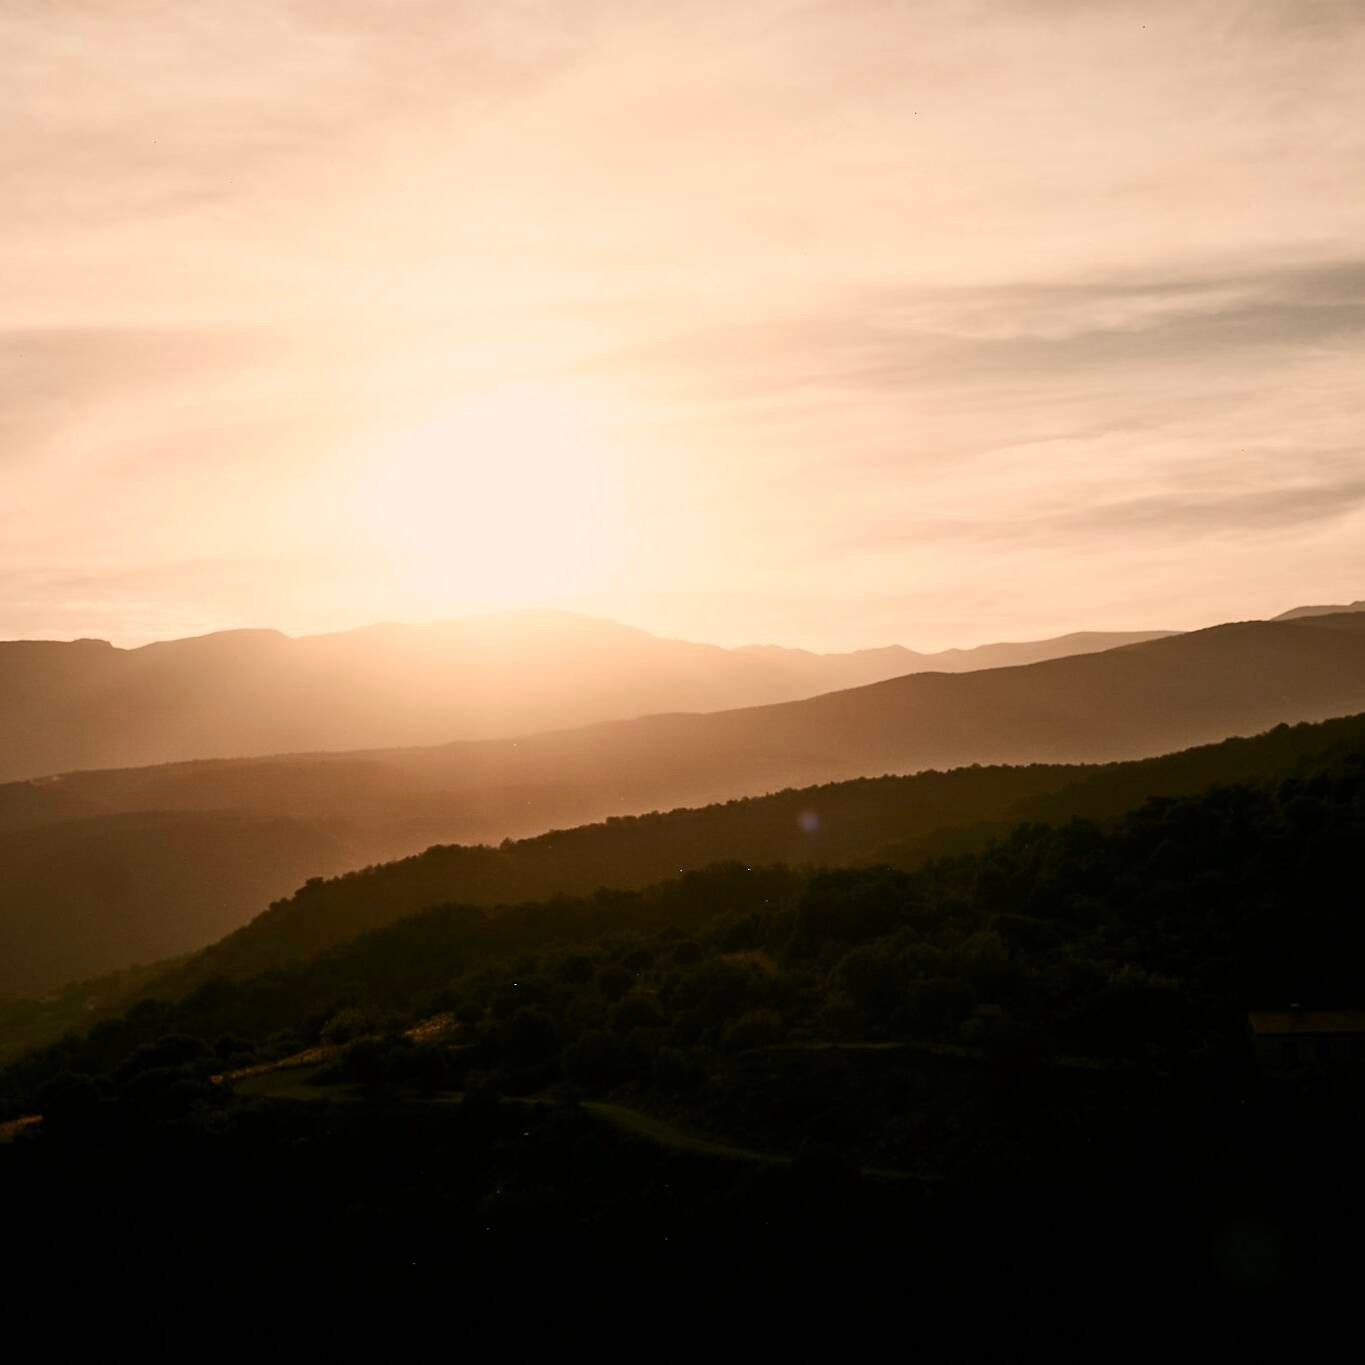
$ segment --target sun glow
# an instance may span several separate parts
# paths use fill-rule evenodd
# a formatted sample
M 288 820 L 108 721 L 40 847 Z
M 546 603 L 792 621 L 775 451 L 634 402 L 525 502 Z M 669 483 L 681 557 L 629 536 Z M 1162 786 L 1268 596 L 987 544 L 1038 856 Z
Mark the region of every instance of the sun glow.
M 405 599 L 418 609 L 438 611 L 475 605 L 493 607 L 544 602 L 609 586 L 625 550 L 622 466 L 608 438 L 602 414 L 585 398 L 547 387 L 515 387 L 485 393 L 388 438 L 371 449 L 361 483 L 357 519 L 366 537 L 398 576 Z

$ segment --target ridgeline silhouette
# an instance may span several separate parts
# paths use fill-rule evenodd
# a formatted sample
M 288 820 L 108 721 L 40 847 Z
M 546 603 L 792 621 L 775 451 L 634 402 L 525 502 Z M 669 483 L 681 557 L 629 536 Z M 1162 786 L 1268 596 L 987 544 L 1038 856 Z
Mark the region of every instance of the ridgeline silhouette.
M 1156 637 L 1162 632 L 1086 633 L 1045 641 L 923 654 L 898 646 L 831 655 L 767 646 L 731 650 L 659 637 L 608 621 L 563 612 L 525 611 L 426 625 L 379 625 L 343 633 L 293 639 L 272 630 L 240 630 L 122 650 L 98 640 L 0 642 L 0 782 L 84 769 L 141 766 L 194 759 L 444 743 L 453 740 L 507 737 L 668 711 L 710 711 L 796 699 L 927 669 L 956 672 L 1086 652 Z

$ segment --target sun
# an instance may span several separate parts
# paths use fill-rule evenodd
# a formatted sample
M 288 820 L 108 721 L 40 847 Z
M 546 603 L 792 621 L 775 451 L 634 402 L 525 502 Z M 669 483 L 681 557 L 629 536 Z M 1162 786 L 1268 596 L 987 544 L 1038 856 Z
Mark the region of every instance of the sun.
M 619 568 L 623 544 L 623 504 L 620 463 L 609 441 L 601 410 L 583 398 L 551 387 L 516 386 L 480 394 L 377 442 L 367 458 L 356 514 L 364 535 L 398 576 L 403 597 L 416 608 L 438 611 L 456 605 L 505 606 L 530 605 L 602 589 Z

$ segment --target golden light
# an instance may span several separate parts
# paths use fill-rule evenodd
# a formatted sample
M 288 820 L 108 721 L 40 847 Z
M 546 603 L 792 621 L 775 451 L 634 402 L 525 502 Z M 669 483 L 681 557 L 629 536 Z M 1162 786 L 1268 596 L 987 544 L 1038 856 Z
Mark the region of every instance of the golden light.
M 517 386 L 482 394 L 376 444 L 366 460 L 355 515 L 362 533 L 398 575 L 405 599 L 417 610 L 438 612 L 458 607 L 527 605 L 603 588 L 620 567 L 624 546 L 624 501 L 619 460 L 611 448 L 602 415 L 585 397 L 547 386 Z

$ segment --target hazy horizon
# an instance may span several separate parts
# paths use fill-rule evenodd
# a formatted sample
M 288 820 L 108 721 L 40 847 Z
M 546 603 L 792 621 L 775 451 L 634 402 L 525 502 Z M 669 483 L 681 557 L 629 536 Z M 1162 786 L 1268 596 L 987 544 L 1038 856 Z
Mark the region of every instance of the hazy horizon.
M 1070 635 L 1109 634 L 1122 635 L 1143 633 L 1107 627 L 1063 632 L 1037 640 L 971 640 L 927 650 L 908 640 L 884 640 L 849 646 L 847 650 L 824 651 L 773 639 L 749 639 L 733 644 L 671 636 L 634 623 L 591 613 L 562 608 L 530 606 L 456 616 L 403 620 L 394 619 L 358 622 L 323 631 L 289 631 L 264 623 L 249 623 L 179 636 L 162 636 L 143 639 L 111 639 L 107 636 L 48 636 L 38 635 L 0 639 L 0 643 L 104 643 L 124 651 L 162 644 L 226 634 L 270 634 L 296 641 L 319 637 L 359 635 L 369 632 L 392 630 L 421 630 L 490 622 L 559 618 L 574 619 L 688 644 L 711 645 L 729 651 L 770 648 L 813 653 L 851 653 L 900 648 L 919 655 L 971 650 L 995 644 L 1034 643 Z M 1222 622 L 1204 622 L 1205 627 Z
M 903 640 L 921 650 L 1090 629 L 1174 629 L 1358 595 L 1365 573 L 1365 488 L 1359 446 L 1364 355 L 1365 10 L 1327 0 L 1078 5 L 1048 0 L 882 4 L 713 3 L 467 6 L 424 0 L 155 5 L 110 0 L 76 7 L 10 7 L 0 19 L 5 64 L 0 359 L 0 637 L 91 636 L 129 643 L 263 623 L 295 634 L 532 605 L 582 610 L 685 639 L 843 649 Z

